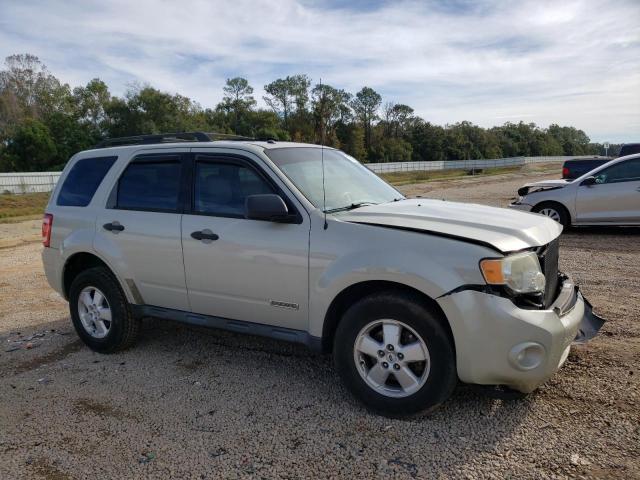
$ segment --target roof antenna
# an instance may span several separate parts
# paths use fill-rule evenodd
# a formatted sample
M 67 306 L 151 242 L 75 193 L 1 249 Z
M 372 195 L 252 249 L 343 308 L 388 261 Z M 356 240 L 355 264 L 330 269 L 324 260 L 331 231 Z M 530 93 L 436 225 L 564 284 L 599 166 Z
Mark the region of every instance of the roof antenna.
M 324 230 L 327 230 L 328 226 L 327 219 L 326 198 L 325 179 L 324 156 L 324 136 L 325 134 L 323 122 L 324 98 L 324 93 L 322 89 L 322 81 L 320 77 L 320 92 L 321 96 L 320 113 L 321 142 L 321 158 L 322 178 L 323 200 L 324 224 Z

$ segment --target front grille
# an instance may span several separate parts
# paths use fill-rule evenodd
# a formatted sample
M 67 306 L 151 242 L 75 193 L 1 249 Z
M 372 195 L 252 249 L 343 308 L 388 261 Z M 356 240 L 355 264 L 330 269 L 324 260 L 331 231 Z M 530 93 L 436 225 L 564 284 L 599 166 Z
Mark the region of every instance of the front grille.
M 546 282 L 544 297 L 544 307 L 547 308 L 554 302 L 557 294 L 559 281 L 558 263 L 559 259 L 559 237 L 558 237 L 547 245 L 541 248 L 538 253 L 538 256 L 542 270 L 545 276 Z

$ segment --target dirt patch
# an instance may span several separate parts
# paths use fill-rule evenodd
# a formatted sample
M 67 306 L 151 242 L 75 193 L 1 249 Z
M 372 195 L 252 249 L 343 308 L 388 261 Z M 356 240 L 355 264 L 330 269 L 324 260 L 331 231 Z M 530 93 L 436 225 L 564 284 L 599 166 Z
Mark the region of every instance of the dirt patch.
M 69 475 L 61 470 L 59 468 L 46 458 L 40 457 L 32 462 L 29 466 L 37 475 L 46 480 L 71 480 L 74 478 Z
M 76 412 L 82 415 L 86 414 L 112 418 L 118 420 L 124 420 L 130 418 L 130 416 L 108 404 L 103 402 L 88 398 L 83 398 L 74 402 Z
M 41 356 L 37 356 L 27 361 L 22 362 L 16 365 L 13 370 L 14 374 L 18 374 L 31 371 L 43 366 L 44 365 L 60 361 L 64 359 L 69 355 L 82 349 L 84 345 L 78 338 L 66 344 L 62 348 Z

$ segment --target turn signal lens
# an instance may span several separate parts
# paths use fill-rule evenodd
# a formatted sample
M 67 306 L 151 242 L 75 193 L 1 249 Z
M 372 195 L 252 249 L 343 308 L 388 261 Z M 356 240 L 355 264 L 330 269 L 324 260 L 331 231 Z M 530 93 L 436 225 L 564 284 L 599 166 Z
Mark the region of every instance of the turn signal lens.
M 513 291 L 517 293 L 529 293 L 544 292 L 546 280 L 541 270 L 540 264 L 537 255 L 533 252 L 516 253 L 500 259 L 485 259 L 480 262 L 480 268 L 487 284 L 498 285 L 504 285 L 508 287 Z
M 485 259 L 480 262 L 480 266 L 485 280 L 488 284 L 495 284 L 500 285 L 504 284 L 504 277 L 502 269 L 502 259 Z

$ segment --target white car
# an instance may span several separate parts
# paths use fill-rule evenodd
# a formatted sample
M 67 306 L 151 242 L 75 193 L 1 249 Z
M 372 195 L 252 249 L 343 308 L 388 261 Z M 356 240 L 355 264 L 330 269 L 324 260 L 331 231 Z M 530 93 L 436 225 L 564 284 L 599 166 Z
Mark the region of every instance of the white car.
M 68 162 L 47 207 L 43 225 L 43 262 L 48 281 L 69 303 L 72 322 L 80 338 L 92 349 L 107 354 L 131 346 L 139 333 L 140 317 L 156 317 L 302 343 L 316 350 L 333 354 L 336 368 L 348 389 L 370 408 L 387 414 L 405 415 L 436 407 L 450 395 L 458 381 L 489 385 L 505 385 L 529 393 L 556 372 L 567 359 L 572 342 L 590 339 L 603 324 L 568 276 L 558 271 L 560 225 L 542 216 L 491 207 L 422 199 L 408 200 L 355 159 L 333 148 L 274 141 L 211 141 L 207 135 L 197 132 L 109 140 L 104 147 L 78 153 Z
M 549 217 L 566 227 L 572 225 L 580 226 L 595 225 L 640 225 L 640 153 L 615 159 L 571 181 L 563 180 L 551 180 L 527 184 L 518 190 L 518 199 L 510 204 L 511 208 L 538 213 Z

